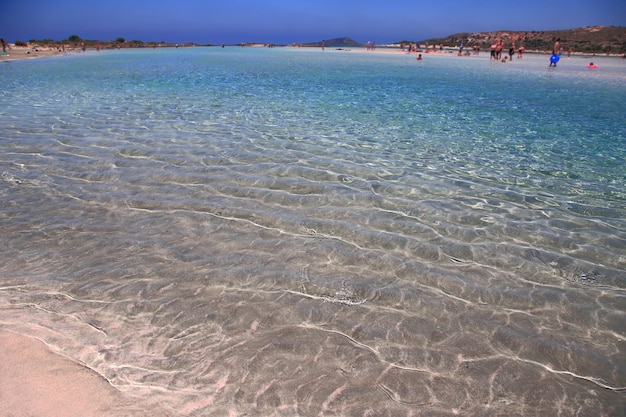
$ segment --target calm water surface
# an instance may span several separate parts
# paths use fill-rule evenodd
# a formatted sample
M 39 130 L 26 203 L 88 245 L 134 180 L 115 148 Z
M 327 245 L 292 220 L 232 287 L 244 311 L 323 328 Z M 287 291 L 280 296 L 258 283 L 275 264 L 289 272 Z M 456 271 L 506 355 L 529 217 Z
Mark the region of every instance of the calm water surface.
M 598 58 L 599 70 L 587 70 L 587 58 L 564 58 L 550 71 L 547 56 L 530 56 L 505 64 L 489 62 L 488 56 L 472 57 L 388 55 L 335 51 L 196 48 L 105 52 L 2 64 L 0 100 L 0 329 L 37 337 L 53 349 L 97 371 L 119 390 L 147 405 L 143 412 L 182 416 L 367 416 L 621 416 L 626 410 L 626 60 Z

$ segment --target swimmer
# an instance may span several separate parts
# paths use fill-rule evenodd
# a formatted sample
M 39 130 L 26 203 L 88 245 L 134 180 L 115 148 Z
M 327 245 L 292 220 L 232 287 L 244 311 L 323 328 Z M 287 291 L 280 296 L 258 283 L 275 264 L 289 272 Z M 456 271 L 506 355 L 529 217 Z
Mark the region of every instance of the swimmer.
M 597 69 L 599 67 L 592 62 L 590 62 L 587 66 L 587 68 L 593 69 Z

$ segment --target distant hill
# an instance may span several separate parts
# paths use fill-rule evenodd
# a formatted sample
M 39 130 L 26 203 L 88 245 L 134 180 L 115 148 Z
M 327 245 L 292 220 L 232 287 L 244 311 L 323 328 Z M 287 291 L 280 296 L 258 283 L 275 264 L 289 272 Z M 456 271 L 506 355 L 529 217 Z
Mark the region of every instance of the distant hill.
M 323 40 L 325 47 L 357 47 L 362 45 L 350 38 L 345 37 L 343 38 L 338 38 L 326 40 Z M 311 47 L 322 47 L 322 41 L 318 41 L 320 42 L 315 42 L 299 44 L 302 46 Z
M 565 30 L 537 31 L 508 31 L 504 30 L 492 32 L 459 33 L 443 38 L 436 38 L 420 41 L 419 44 L 442 44 L 446 46 L 457 46 L 462 43 L 469 47 L 477 45 L 482 49 L 487 49 L 499 39 L 503 39 L 507 48 L 514 42 L 517 47 L 524 46 L 526 50 L 533 50 L 546 51 L 551 49 L 556 39 L 560 37 L 562 49 L 566 51 L 570 49 L 575 52 L 594 53 L 606 53 L 621 54 L 626 53 L 626 27 L 614 26 L 592 26 L 588 27 Z

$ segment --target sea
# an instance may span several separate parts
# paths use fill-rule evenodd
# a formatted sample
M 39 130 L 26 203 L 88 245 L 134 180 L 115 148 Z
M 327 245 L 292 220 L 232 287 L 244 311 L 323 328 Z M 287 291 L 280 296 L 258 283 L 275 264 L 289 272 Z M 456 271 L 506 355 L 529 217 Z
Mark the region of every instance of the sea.
M 505 63 L 490 60 L 488 55 L 425 54 L 378 53 L 355 49 L 180 47 L 79 53 L 0 64 L 0 330 L 37 338 L 51 350 L 85 367 L 142 407 L 110 415 L 223 416 L 626 416 L 626 60 L 610 57 L 563 57 L 550 69 L 548 55 L 529 54 Z

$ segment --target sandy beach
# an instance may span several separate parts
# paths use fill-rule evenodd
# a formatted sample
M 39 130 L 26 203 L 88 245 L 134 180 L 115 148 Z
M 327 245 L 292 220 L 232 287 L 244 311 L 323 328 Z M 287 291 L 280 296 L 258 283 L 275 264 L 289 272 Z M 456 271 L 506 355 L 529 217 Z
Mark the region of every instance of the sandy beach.
M 68 49 L 64 52 L 54 48 L 36 47 L 17 47 L 12 44 L 10 48 L 7 52 L 8 55 L 0 56 L 0 62 L 6 62 L 29 59 L 54 56 L 60 56 L 68 54 L 83 53 L 78 49 Z M 382 54 L 405 55 L 414 55 L 416 58 L 418 54 L 423 54 L 425 57 L 429 55 L 457 56 L 457 53 L 451 53 L 446 50 L 444 51 L 428 52 L 424 50 L 417 52 L 413 52 L 409 53 L 406 48 L 401 50 L 399 47 L 379 47 L 373 50 L 369 50 L 362 47 L 326 47 L 324 52 L 331 53 L 355 53 Z M 313 47 L 284 46 L 280 48 L 296 51 L 307 51 L 316 50 L 322 52 L 322 48 Z M 96 51 L 92 49 L 87 49 L 87 53 Z M 250 47 L 265 47 L 262 45 L 256 45 Z M 237 45 L 236 48 L 241 48 Z
M 36 47 L 17 47 L 12 45 L 7 51 L 7 55 L 0 55 L 0 62 L 4 62 L 45 57 L 62 55 L 66 53 L 56 49 Z
M 103 416 L 108 414 L 113 406 L 120 402 L 120 394 L 101 377 L 87 368 L 64 357 L 54 354 L 39 340 L 7 332 L 1 332 L 0 338 L 0 396 L 3 405 L 2 416 L 25 416 L 29 415 L 44 416 L 64 415 L 69 416 Z
M 459 58 L 476 57 L 489 57 L 489 51 L 482 50 L 479 55 L 466 52 L 463 56 L 459 56 L 457 51 L 449 48 L 441 50 L 424 49 L 409 52 L 406 48 L 402 49 L 398 46 L 388 45 L 384 45 L 372 50 L 359 46 L 355 47 L 327 47 L 324 49 L 317 47 L 291 46 L 282 46 L 279 48 L 294 51 L 316 51 L 328 53 L 358 53 L 377 54 L 400 55 L 412 56 L 416 58 L 421 55 L 424 60 L 430 56 L 442 56 Z M 0 62 L 7 62 L 21 60 L 72 54 L 85 53 L 77 49 L 69 49 L 62 51 L 54 48 L 38 47 L 17 47 L 12 44 L 6 56 L 0 56 Z M 531 56 L 545 56 L 537 51 L 525 51 Z M 590 56 L 579 53 L 573 53 L 571 57 Z M 260 44 L 247 47 L 262 48 L 266 46 Z M 87 53 L 97 52 L 94 49 L 87 49 Z M 602 58 L 606 55 L 598 55 L 597 58 Z M 240 46 L 230 46 L 234 48 L 240 48 Z M 612 57 L 621 56 L 613 54 Z
M 89 417 L 132 416 L 153 415 L 150 411 L 142 409 L 141 405 L 126 397 L 100 375 L 83 365 L 53 352 L 42 342 L 34 338 L 0 330 L 0 400 L 1 404 L 0 417 L 40 416 Z

